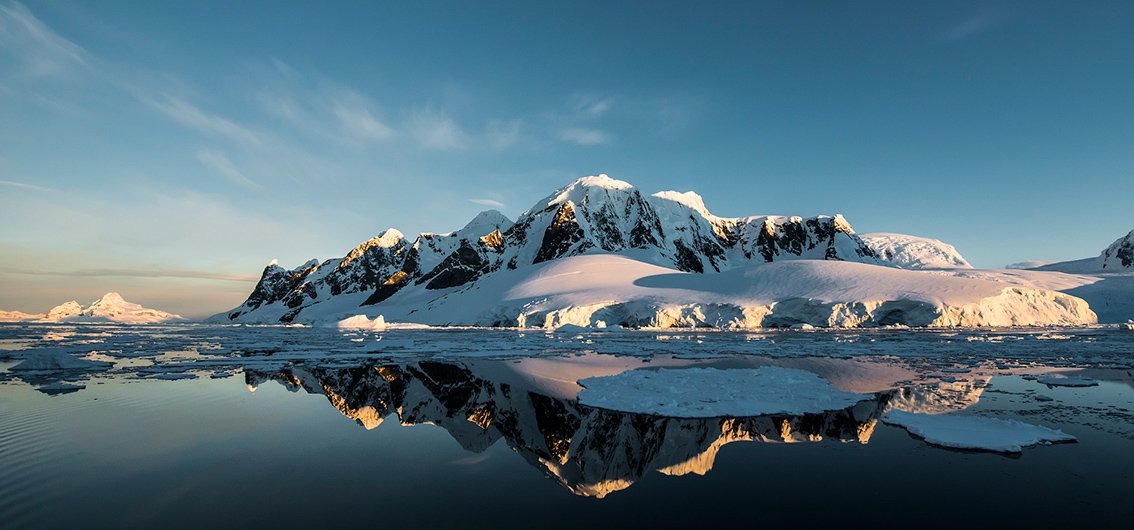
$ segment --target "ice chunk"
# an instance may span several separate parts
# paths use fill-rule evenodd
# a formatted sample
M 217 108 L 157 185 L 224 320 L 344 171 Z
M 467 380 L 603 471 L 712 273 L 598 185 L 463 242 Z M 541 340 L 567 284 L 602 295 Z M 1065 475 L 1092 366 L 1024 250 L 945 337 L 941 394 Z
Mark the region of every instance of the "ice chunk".
M 16 371 L 68 371 L 97 370 L 109 368 L 114 364 L 110 362 L 88 360 L 75 357 L 64 350 L 52 348 L 37 351 L 27 356 L 25 360 L 14 366 L 9 370 Z
M 1037 379 L 1037 382 L 1050 386 L 1077 387 L 1086 387 L 1097 386 L 1098 382 L 1092 379 L 1084 378 L 1071 377 L 1060 375 L 1049 375 Z
M 385 331 L 386 327 L 385 318 L 381 315 L 376 316 L 373 320 L 364 315 L 356 315 L 351 317 L 338 321 L 336 327 L 341 330 L 346 330 L 351 329 L 358 330 Z
M 585 378 L 577 382 L 585 388 L 577 396 L 581 404 L 620 411 L 678 417 L 714 417 L 731 416 L 740 417 L 773 414 L 802 414 L 847 408 L 871 396 L 844 392 L 837 389 L 814 373 L 802 370 L 776 367 L 763 367 L 754 369 L 729 369 L 701 368 L 649 370 L 643 369 L 625 371 L 615 375 Z
M 902 427 L 911 434 L 923 439 L 928 443 L 948 448 L 982 450 L 1007 453 L 1020 453 L 1023 447 L 1044 443 L 1063 442 L 1075 442 L 1076 438 L 1059 430 L 1017 421 L 966 415 L 932 414 L 917 414 L 894 410 L 882 418 L 885 423 Z

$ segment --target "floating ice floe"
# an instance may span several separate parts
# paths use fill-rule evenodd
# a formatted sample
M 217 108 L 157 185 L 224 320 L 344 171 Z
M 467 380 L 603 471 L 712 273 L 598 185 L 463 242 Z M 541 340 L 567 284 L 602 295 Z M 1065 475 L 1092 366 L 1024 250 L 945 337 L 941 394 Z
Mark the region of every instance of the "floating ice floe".
M 381 315 L 376 316 L 373 320 L 364 315 L 356 315 L 337 322 L 336 327 L 341 330 L 358 330 L 385 331 L 387 326 L 384 317 Z
M 649 370 L 643 369 L 625 371 L 615 375 L 585 378 L 577 382 L 585 388 L 578 395 L 580 404 L 619 411 L 675 417 L 742 417 L 772 414 L 806 414 L 848 408 L 871 396 L 840 391 L 814 373 L 801 370 L 776 367 L 762 367 L 754 369 L 727 369 L 701 368 Z
M 893 410 L 881 418 L 884 423 L 899 426 L 930 444 L 949 448 L 979 450 L 1008 453 L 1020 453 L 1024 447 L 1040 444 L 1077 441 L 1075 437 L 1058 430 L 1013 420 L 1006 420 L 976 416 L 941 414 L 919 414 Z
M 13 371 L 74 371 L 97 370 L 109 368 L 114 364 L 110 362 L 89 360 L 78 358 L 61 349 L 43 349 L 30 354 L 21 362 L 9 369 Z
M 1048 375 L 1037 379 L 1036 381 L 1049 386 L 1078 387 L 1086 387 L 1097 386 L 1098 382 L 1092 379 L 1066 376 L 1060 375 Z

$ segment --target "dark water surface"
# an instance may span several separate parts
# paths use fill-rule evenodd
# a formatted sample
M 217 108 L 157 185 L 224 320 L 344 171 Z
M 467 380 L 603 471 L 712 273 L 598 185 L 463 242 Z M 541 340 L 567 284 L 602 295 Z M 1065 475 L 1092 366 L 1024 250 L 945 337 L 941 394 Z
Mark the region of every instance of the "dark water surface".
M 1134 404 L 1128 335 L 1075 333 L 1035 339 L 1043 333 L 948 335 L 791 334 L 762 336 L 754 347 L 739 335 L 684 335 L 674 341 L 651 333 L 563 337 L 470 331 L 444 333 L 401 331 L 383 337 L 304 330 L 153 329 L 0 327 L 0 449 L 0 525 L 6 528 L 119 527 L 381 526 L 394 528 L 768 526 L 838 527 L 889 526 L 1126 527 L 1134 515 Z M 592 408 L 575 401 L 575 378 L 662 366 L 783 366 L 813 371 L 843 390 L 864 393 L 866 399 L 846 409 L 735 418 L 673 418 Z M 1078 443 L 1034 446 L 1015 456 L 935 447 L 879 419 L 890 407 L 1014 419 L 1064 430 Z M 20 373 L 9 369 L 32 353 L 51 347 L 114 362 L 113 368 L 91 372 Z M 1095 379 L 1096 387 L 1047 387 L 1034 378 L 1055 369 Z M 601 352 L 603 345 L 620 344 L 618 352 Z

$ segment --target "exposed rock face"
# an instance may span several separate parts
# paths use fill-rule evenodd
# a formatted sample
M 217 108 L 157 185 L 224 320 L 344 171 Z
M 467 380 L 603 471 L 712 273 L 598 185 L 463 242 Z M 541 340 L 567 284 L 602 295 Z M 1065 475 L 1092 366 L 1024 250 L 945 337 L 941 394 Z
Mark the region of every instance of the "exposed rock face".
M 604 176 L 584 177 L 553 193 L 522 214 L 515 224 L 495 210 L 481 213 L 462 229 L 448 234 L 421 233 L 411 245 L 393 228 L 353 249 L 346 257 L 321 262 L 312 261 L 289 271 L 274 264 L 267 267 L 248 300 L 224 316 L 227 320 L 290 321 L 300 317 L 304 308 L 345 295 L 366 294 L 350 301 L 355 306 L 379 304 L 405 288 L 440 290 L 466 286 L 493 272 L 589 253 L 632 253 L 650 262 L 689 272 L 718 272 L 740 264 L 795 259 L 846 260 L 879 263 L 872 250 L 859 239 L 842 216 L 809 218 L 769 216 L 740 218 L 722 218 L 711 215 L 695 193 L 664 192 L 647 197 L 627 183 Z
M 880 393 L 849 408 L 808 414 L 705 419 L 675 418 L 620 412 L 581 405 L 577 401 L 549 396 L 509 381 L 488 379 L 464 365 L 430 361 L 409 364 L 340 368 L 289 369 L 272 373 L 246 371 L 246 381 L 251 387 L 273 379 L 292 390 L 325 395 L 334 408 L 369 431 L 394 414 L 401 425 L 432 424 L 447 430 L 464 449 L 480 453 L 502 438 L 520 457 L 575 495 L 600 497 L 627 488 L 647 473 L 655 470 L 670 475 L 705 474 L 711 470 L 720 447 L 736 441 L 775 442 L 818 442 L 823 440 L 868 443 L 879 417 L 886 411 L 891 392 Z

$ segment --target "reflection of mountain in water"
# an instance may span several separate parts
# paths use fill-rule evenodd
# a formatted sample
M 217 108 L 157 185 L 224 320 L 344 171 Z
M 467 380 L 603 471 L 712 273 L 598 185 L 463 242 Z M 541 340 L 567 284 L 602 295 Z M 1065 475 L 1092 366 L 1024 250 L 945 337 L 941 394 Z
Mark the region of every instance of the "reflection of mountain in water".
M 273 379 L 291 389 L 322 394 L 343 414 L 369 430 L 379 426 L 388 415 L 395 414 L 402 425 L 433 424 L 446 429 L 465 449 L 481 453 L 501 438 L 521 456 L 576 495 L 601 497 L 626 488 L 652 469 L 671 475 L 708 473 L 720 448 L 733 441 L 782 442 L 815 442 L 825 440 L 867 443 L 891 395 L 885 392 L 847 409 L 800 415 L 773 415 L 743 418 L 686 419 L 617 412 L 580 405 L 576 401 L 549 396 L 533 389 L 523 381 L 475 373 L 465 365 L 426 361 L 405 365 L 385 365 L 350 368 L 294 368 L 272 373 L 247 372 L 249 386 Z

